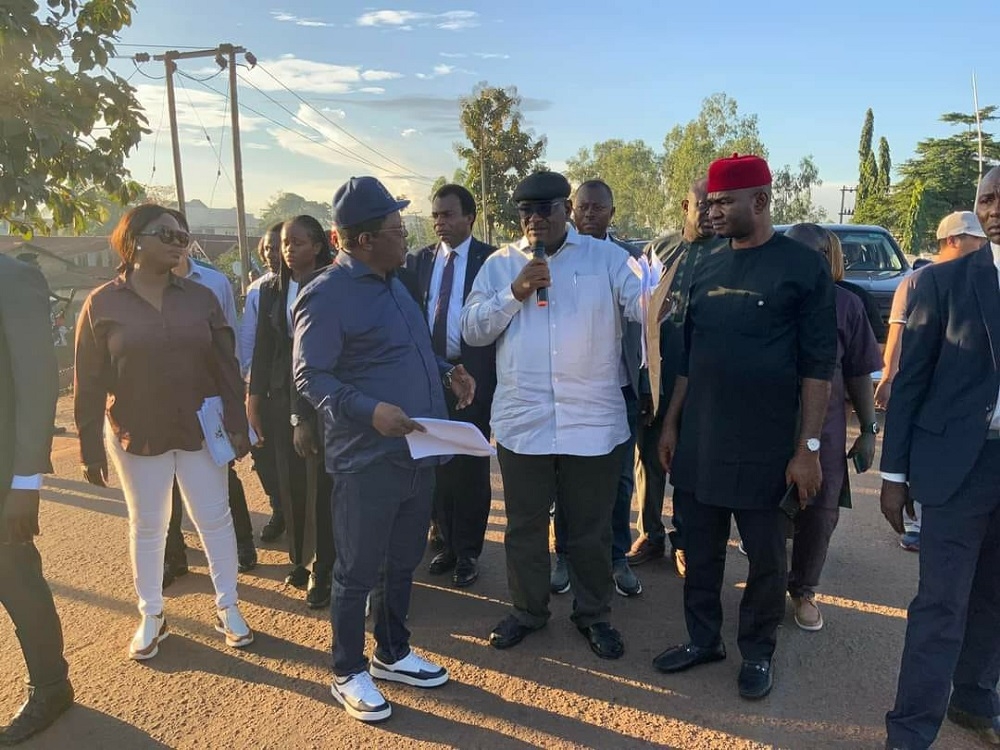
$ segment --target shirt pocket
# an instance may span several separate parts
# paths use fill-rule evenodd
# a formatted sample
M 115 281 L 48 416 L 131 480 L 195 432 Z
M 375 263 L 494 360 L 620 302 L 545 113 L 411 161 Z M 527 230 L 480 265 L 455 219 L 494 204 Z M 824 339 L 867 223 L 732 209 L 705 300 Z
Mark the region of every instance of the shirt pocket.
M 574 273 L 572 284 L 572 301 L 569 310 L 563 310 L 564 315 L 560 314 L 558 321 L 562 329 L 559 334 L 564 360 L 596 368 L 599 364 L 594 358 L 596 348 L 606 342 L 609 336 L 615 338 L 616 312 L 609 279 L 606 274 L 590 274 Z M 555 305 L 561 304 L 559 300 L 554 300 Z
M 774 295 L 753 290 L 740 290 L 735 292 L 731 301 L 730 317 L 729 324 L 732 329 L 744 335 L 754 337 L 769 337 L 774 328 L 775 305 L 778 299 Z

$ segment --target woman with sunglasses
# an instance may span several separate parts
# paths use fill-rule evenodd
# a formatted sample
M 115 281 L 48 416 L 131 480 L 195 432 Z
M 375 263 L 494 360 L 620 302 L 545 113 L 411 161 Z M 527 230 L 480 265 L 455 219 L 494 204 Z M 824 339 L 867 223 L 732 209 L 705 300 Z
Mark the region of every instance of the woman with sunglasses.
M 291 561 L 294 567 L 285 580 L 290 586 L 307 589 L 306 602 L 311 609 L 329 606 L 334 556 L 330 499 L 332 488 L 331 481 L 325 470 L 316 416 L 309 404 L 296 393 L 292 380 L 292 309 L 299 290 L 318 272 L 330 264 L 333 256 L 329 235 L 314 217 L 302 215 L 286 221 L 281 230 L 281 265 L 277 276 L 261 286 L 257 333 L 250 377 L 248 416 L 257 433 L 265 443 L 272 442 L 275 453 L 278 481 Z M 305 567 L 312 561 L 312 573 Z
M 820 453 L 823 480 L 819 493 L 795 516 L 792 557 L 788 578 L 788 590 L 793 602 L 795 623 L 803 630 L 817 631 L 823 628 L 824 620 L 815 600 L 815 590 L 819 583 L 832 535 L 838 523 L 840 507 L 851 507 L 847 458 L 852 458 L 857 472 L 867 471 L 873 461 L 878 431 L 871 374 L 881 367 L 880 351 L 862 302 L 856 294 L 836 285 L 837 355 L 828 408 L 821 434 Z M 810 223 L 802 223 L 790 227 L 785 235 L 821 253 L 830 265 L 834 283 L 841 281 L 844 275 L 844 257 L 838 236 L 826 228 Z M 860 434 L 851 449 L 847 450 L 847 428 L 845 397 L 850 399 L 858 418 Z
M 197 413 L 206 397 L 221 396 L 224 408 L 224 425 L 238 458 L 249 450 L 242 381 L 235 353 L 234 332 L 226 323 L 218 301 L 208 288 L 172 274 L 191 238 L 178 221 L 178 212 L 148 203 L 129 210 L 119 222 L 109 241 L 121 258 L 118 278 L 94 290 L 83 304 L 77 329 L 75 377 L 75 415 L 86 479 L 94 485 L 106 486 L 108 452 L 121 482 L 129 515 L 131 561 L 141 620 L 129 647 L 130 659 L 151 659 L 168 633 L 162 594 L 165 537 L 171 510 L 171 491 L 175 477 L 205 550 L 216 595 L 216 627 L 230 647 L 246 647 L 254 637 L 237 606 L 237 546 L 228 501 L 226 465 L 218 466 L 206 447 Z

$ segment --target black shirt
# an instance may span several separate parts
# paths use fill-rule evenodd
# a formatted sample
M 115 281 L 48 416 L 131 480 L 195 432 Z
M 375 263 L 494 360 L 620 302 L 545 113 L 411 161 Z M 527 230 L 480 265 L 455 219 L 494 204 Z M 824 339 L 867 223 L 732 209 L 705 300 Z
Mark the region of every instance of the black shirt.
M 837 338 L 834 288 L 828 265 L 821 255 L 794 240 L 776 234 L 760 247 L 737 250 L 727 247 L 703 259 L 693 280 L 685 326 L 685 349 L 679 372 L 689 378 L 680 439 L 672 474 L 673 486 L 694 492 L 702 503 L 732 508 L 776 507 L 784 490 L 784 471 L 797 441 L 801 378 L 831 380 L 836 361 Z

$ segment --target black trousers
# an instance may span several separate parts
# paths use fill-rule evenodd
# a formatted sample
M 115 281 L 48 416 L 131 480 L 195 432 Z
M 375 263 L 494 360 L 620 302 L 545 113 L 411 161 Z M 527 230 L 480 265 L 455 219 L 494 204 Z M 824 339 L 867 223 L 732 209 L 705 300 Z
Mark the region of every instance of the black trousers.
M 492 496 L 489 457 L 467 456 L 455 456 L 449 462 L 438 467 L 433 505 L 433 516 L 445 541 L 446 548 L 457 557 L 477 558 L 481 555 L 487 528 Z
M 658 445 L 667 406 L 662 403 L 652 422 L 648 427 L 639 422 L 636 442 L 637 448 L 635 460 L 635 486 L 640 502 L 640 510 L 637 528 L 639 534 L 648 536 L 653 543 L 664 544 L 668 535 L 662 519 L 664 498 L 667 484 L 667 474 L 659 460 Z M 673 499 L 672 526 L 669 536 L 672 548 L 678 550 L 685 550 L 683 519 L 676 492 Z
M 290 446 L 282 459 L 287 462 L 290 491 L 287 498 L 283 498 L 282 512 L 285 520 L 290 562 L 297 566 L 307 566 L 314 561 L 313 572 L 318 573 L 331 571 L 334 563 L 335 549 L 331 506 L 329 500 L 332 489 L 332 480 L 325 470 L 322 455 L 308 460 L 301 458 Z
M 230 511 L 232 515 L 238 549 L 252 548 L 254 544 L 252 523 L 250 517 L 243 485 L 231 463 L 228 469 L 228 491 Z M 183 506 L 179 486 L 175 478 L 172 495 L 172 509 L 167 533 L 165 553 L 167 560 L 184 553 L 185 546 L 181 526 L 183 515 Z
M 791 566 L 788 577 L 788 593 L 795 598 L 814 593 L 819 584 L 821 575 L 827 556 L 830 540 L 839 520 L 839 507 L 828 508 L 810 505 L 799 513 L 795 518 Z
M 280 489 L 274 441 L 268 440 L 259 445 L 251 448 L 251 455 L 253 459 L 253 468 L 269 501 L 272 512 L 281 516 L 282 510 L 280 500 Z M 271 428 L 272 420 L 271 409 L 266 406 L 260 411 L 264 423 L 263 427 L 266 435 L 274 434 Z
M 523 455 L 498 446 L 507 519 L 505 546 L 509 588 L 516 616 L 526 626 L 536 628 L 545 624 L 550 616 L 548 605 L 550 599 L 549 510 L 553 496 L 564 513 L 567 535 L 565 542 L 571 586 L 574 593 L 573 621 L 582 628 L 608 619 L 614 589 L 611 560 L 611 517 L 621 473 L 623 444 L 608 454 L 599 456 L 547 455 Z
M 684 586 L 685 618 L 691 642 L 697 646 L 712 648 L 720 642 L 723 617 L 721 598 L 731 521 L 734 516 L 749 560 L 749 572 L 739 611 L 738 645 L 744 660 L 769 660 L 775 650 L 777 629 L 784 616 L 787 561 L 786 556 L 786 518 L 779 509 L 733 509 L 704 505 L 691 493 L 675 489 L 675 498 L 681 497 L 685 516 L 685 535 L 690 543 L 686 550 L 687 570 Z
M 980 717 L 1000 716 L 1000 698 L 996 692 L 1000 672 L 1000 441 L 988 441 L 973 468 L 958 491 L 943 504 L 923 504 L 918 592 L 910 606 L 895 706 L 886 719 L 889 743 L 918 750 L 929 747 L 936 737 L 950 701 L 957 708 Z
M 435 468 L 381 459 L 357 472 L 333 475 L 333 525 L 337 554 L 333 572 L 331 615 L 333 634 L 333 670 L 338 677 L 363 672 L 368 664 L 365 654 L 365 603 L 368 592 L 373 592 L 372 608 L 377 656 L 386 662 L 395 662 L 409 653 L 409 633 L 406 622 L 410 601 L 413 572 L 424 554 L 435 480 Z
M 68 666 L 63 656 L 63 635 L 51 592 L 43 576 L 41 558 L 34 543 L 15 544 L 0 543 L 0 601 L 12 620 L 27 667 L 29 684 L 34 687 L 42 687 L 65 681 L 68 675 Z

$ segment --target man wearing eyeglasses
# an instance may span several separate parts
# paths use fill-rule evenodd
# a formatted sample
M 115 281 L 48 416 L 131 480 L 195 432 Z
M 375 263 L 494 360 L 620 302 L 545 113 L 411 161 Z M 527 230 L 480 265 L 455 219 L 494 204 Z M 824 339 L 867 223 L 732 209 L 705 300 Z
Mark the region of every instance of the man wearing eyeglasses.
M 218 299 L 228 325 L 235 331 L 239 330 L 235 301 L 232 285 L 226 275 L 206 264 L 190 257 L 190 238 L 185 217 L 178 212 L 174 214 L 184 231 L 172 232 L 172 237 L 161 239 L 184 247 L 179 264 L 173 271 L 176 276 L 189 279 L 209 288 Z M 247 572 L 257 566 L 257 554 L 253 538 L 253 532 L 244 487 L 231 464 L 228 473 L 229 501 L 237 542 L 239 572 Z M 182 515 L 182 503 L 179 488 L 175 480 L 173 491 L 171 517 L 165 546 L 164 587 L 169 586 L 176 578 L 187 573 L 186 547 L 181 529 Z M 239 360 L 239 348 L 237 339 L 237 357 Z
M 607 241 L 582 234 L 568 224 L 570 184 L 563 175 L 541 171 L 524 179 L 513 192 L 524 237 L 487 258 L 462 311 L 462 335 L 471 346 L 497 345 L 497 382 L 491 423 L 498 445 L 507 517 L 505 540 L 509 587 L 515 611 L 492 630 L 490 644 L 499 649 L 512 647 L 548 622 L 550 596 L 548 534 L 550 502 L 554 496 L 565 514 L 567 559 L 575 603 L 572 620 L 598 656 L 615 660 L 625 649 L 620 633 L 608 623 L 614 587 L 611 560 L 611 516 L 629 430 L 621 387 L 622 313 L 630 320 L 642 321 L 642 273 L 628 252 Z

